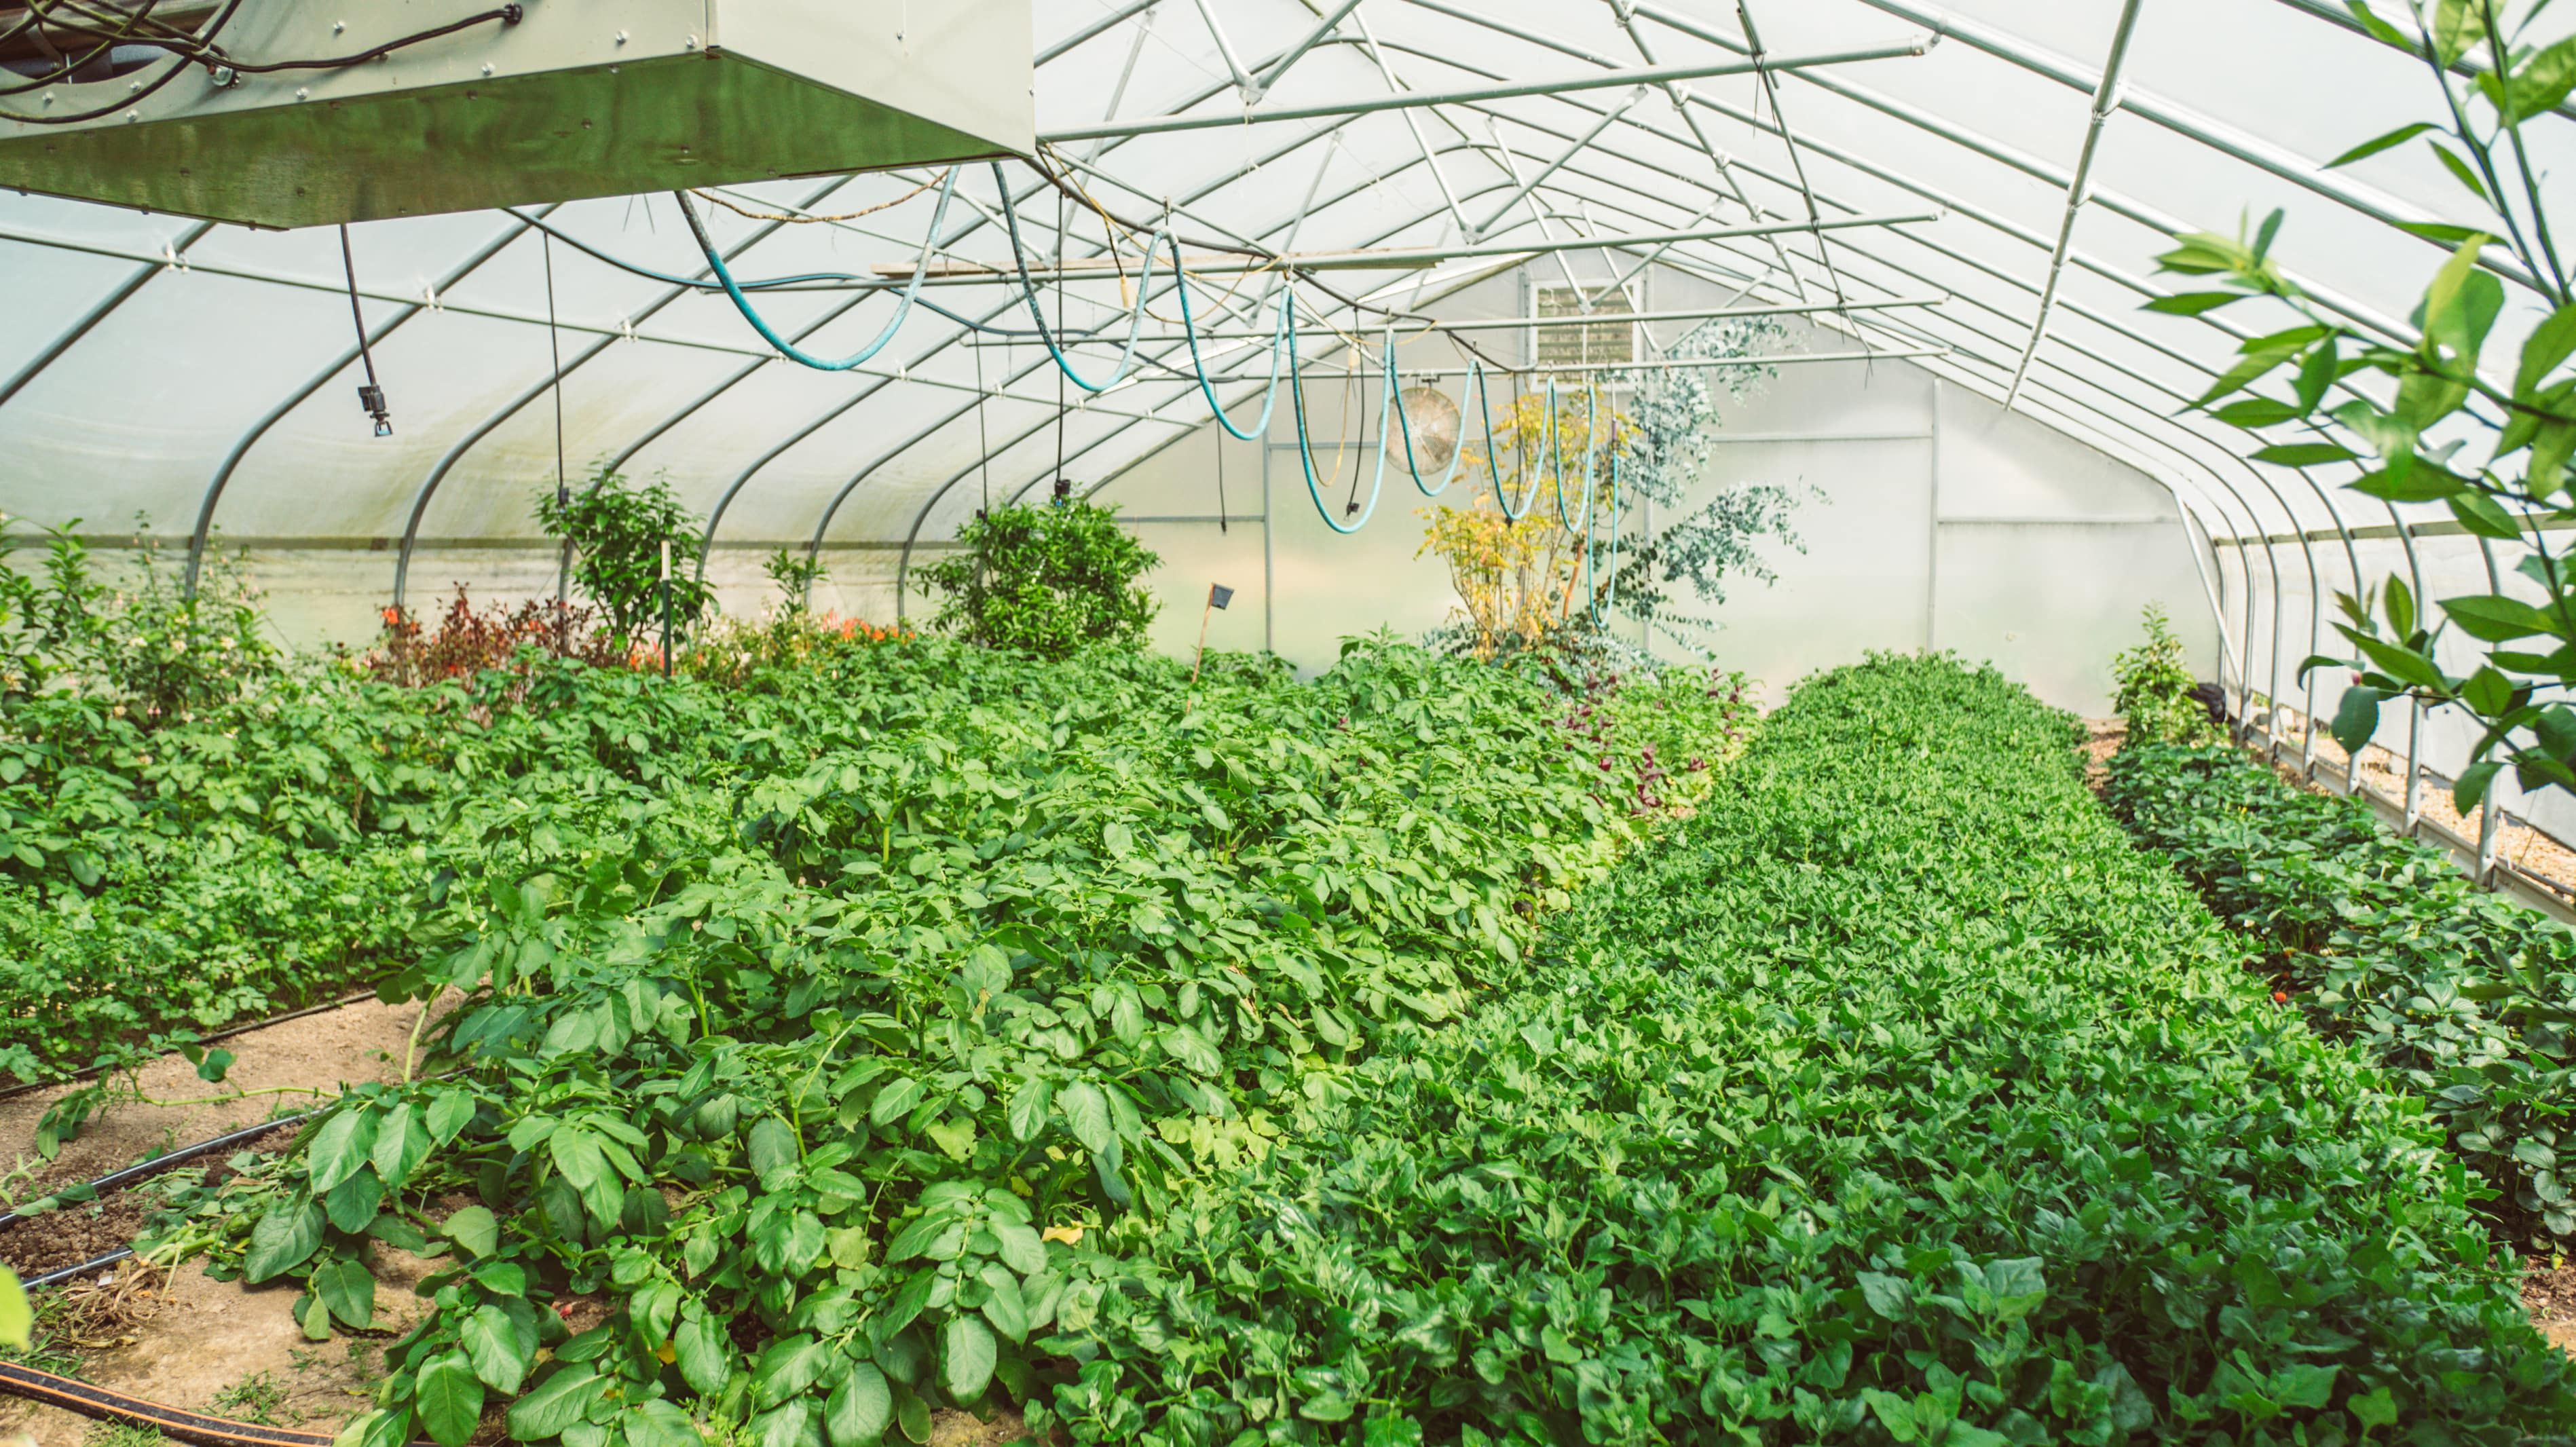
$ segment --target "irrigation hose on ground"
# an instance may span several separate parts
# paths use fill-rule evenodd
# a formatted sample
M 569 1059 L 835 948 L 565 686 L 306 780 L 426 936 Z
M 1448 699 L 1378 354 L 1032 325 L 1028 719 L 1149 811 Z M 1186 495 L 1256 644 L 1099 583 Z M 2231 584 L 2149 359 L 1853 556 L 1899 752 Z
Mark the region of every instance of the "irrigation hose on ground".
M 155 1430 L 172 1438 L 209 1447 L 331 1447 L 334 1437 L 240 1422 L 173 1408 L 16 1364 L 0 1364 L 0 1392 L 78 1413 L 89 1418 Z
M 334 1437 L 251 1424 L 173 1408 L 17 1364 L 0 1363 L 0 1392 L 63 1409 L 91 1418 L 154 1430 L 173 1438 L 210 1447 L 330 1447 Z M 301 1122 L 308 1117 L 299 1114 L 239 1129 L 102 1177 L 88 1184 L 101 1195 Z M 131 1247 L 27 1280 L 22 1284 L 31 1288 L 59 1284 L 134 1257 Z M 13 1211 L 0 1214 L 0 1228 L 27 1219 Z

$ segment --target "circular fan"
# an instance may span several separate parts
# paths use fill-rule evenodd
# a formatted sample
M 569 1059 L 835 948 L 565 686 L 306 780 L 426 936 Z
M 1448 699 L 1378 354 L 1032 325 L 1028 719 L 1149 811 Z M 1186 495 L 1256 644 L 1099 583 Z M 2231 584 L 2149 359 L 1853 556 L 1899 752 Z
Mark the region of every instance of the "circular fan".
M 1460 445 L 1462 417 L 1457 404 L 1440 392 L 1426 385 L 1416 385 L 1401 392 L 1398 399 L 1403 413 L 1403 426 L 1409 434 L 1412 460 L 1416 468 L 1427 475 L 1447 470 Z M 1389 446 L 1399 448 L 1405 446 L 1405 433 L 1389 439 Z

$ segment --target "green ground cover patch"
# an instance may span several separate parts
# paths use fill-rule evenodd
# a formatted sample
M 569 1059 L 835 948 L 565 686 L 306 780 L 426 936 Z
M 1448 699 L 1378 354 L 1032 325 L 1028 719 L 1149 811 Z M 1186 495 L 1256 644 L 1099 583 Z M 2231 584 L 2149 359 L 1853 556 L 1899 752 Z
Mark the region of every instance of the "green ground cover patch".
M 2383 830 L 2366 802 L 2310 794 L 2230 749 L 2135 744 L 2112 759 L 2108 795 L 2117 814 L 2200 888 L 2217 914 L 2262 945 L 2280 987 L 2332 1034 L 2350 1039 L 2423 1100 L 2453 1149 L 2487 1188 L 2491 1208 L 2512 1235 L 2563 1251 L 2576 1236 L 2576 1019 L 2576 931 L 2473 886 L 2442 849 Z
M 1170 1209 L 1116 1229 L 1135 1273 L 1040 1345 L 1080 1364 L 1050 1399 L 1056 1426 L 1077 1443 L 2093 1443 L 2507 1442 L 2564 1439 L 2576 1419 L 2569 1366 L 2521 1318 L 2509 1256 L 2494 1251 L 2419 1104 L 2270 997 L 2181 879 L 2134 848 L 2081 786 L 2074 724 L 1991 672 L 1893 658 L 1805 682 L 1676 839 L 1583 894 L 1548 930 L 1531 974 L 1453 1026 L 1392 1028 L 1378 1053 L 1313 1090 L 1265 1160 L 1181 1191 Z

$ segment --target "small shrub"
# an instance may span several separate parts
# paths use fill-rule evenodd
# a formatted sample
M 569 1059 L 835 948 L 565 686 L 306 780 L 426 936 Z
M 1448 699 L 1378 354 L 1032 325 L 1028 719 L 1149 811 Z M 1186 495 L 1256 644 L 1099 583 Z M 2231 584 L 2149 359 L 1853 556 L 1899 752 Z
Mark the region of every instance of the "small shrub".
M 670 613 L 674 630 L 685 638 L 713 608 L 713 590 L 698 575 L 703 541 L 690 515 L 660 477 L 637 485 L 603 466 L 582 486 L 560 500 L 551 489 L 540 493 L 535 511 L 547 536 L 572 544 L 572 581 L 600 614 L 610 635 L 623 647 L 658 639 L 663 607 L 662 567 L 665 544 L 668 548 Z
M 486 670 L 502 669 L 525 673 L 535 657 L 575 658 L 598 667 L 624 664 L 627 653 L 598 625 L 593 610 L 552 599 L 530 599 L 512 605 L 495 602 L 477 610 L 461 582 L 432 631 L 406 609 L 391 606 L 383 610 L 383 631 L 376 646 L 359 660 L 360 668 L 378 680 L 416 689 L 444 682 L 471 682 Z
M 921 591 L 943 595 L 933 626 L 977 644 L 1060 660 L 1087 644 L 1133 645 L 1141 640 L 1160 604 L 1135 581 L 1161 559 L 1116 525 L 1115 508 L 1075 502 L 1064 506 L 999 508 L 978 516 L 958 532 L 962 550 L 925 569 Z
M 831 650 L 911 639 L 909 631 L 795 609 L 782 609 L 758 619 L 719 619 L 704 630 L 700 638 L 678 656 L 678 671 L 690 677 L 731 686 L 742 686 L 757 670 L 803 666 Z
M 810 609 L 812 588 L 828 576 L 828 570 L 817 556 L 797 556 L 792 548 L 781 547 L 764 562 L 764 572 L 781 590 L 784 596 L 782 608 L 789 613 L 802 613 Z
M 200 567 L 197 592 L 190 596 L 176 567 L 164 561 L 157 546 L 138 538 L 131 586 L 115 587 L 97 578 L 76 521 L 46 531 L 49 550 L 40 576 L 0 568 L 0 704 L 50 690 L 106 700 L 149 728 L 240 696 L 253 683 L 276 672 L 280 655 L 267 639 L 257 593 L 238 557 L 210 547 Z
M 2206 710 L 2195 694 L 2196 684 L 2186 658 L 2184 643 L 2174 632 L 2162 606 L 2150 602 L 2144 610 L 2145 641 L 2121 652 L 2114 658 L 2115 707 L 2126 721 L 2130 739 L 2189 745 L 2207 743 L 2215 736 Z

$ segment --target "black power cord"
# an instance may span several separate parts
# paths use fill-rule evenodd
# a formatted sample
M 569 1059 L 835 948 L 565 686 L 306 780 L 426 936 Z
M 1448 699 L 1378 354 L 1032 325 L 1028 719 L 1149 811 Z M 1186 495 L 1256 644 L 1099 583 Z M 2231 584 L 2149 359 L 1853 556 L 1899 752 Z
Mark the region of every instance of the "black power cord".
M 80 70 L 110 56 L 116 43 L 135 38 L 136 32 L 162 0 L 149 0 L 138 10 L 124 17 L 125 23 L 115 30 L 64 23 L 48 13 L 41 0 L 30 0 L 25 19 L 0 34 L 0 40 L 13 39 L 22 34 L 30 35 L 35 45 L 51 59 L 52 70 L 0 88 L 0 95 L 21 94 L 74 78 Z M 74 59 L 51 34 L 47 23 L 66 32 L 66 39 L 77 37 L 96 41 Z
M 180 59 L 156 78 L 110 106 L 56 117 L 0 111 L 0 119 L 40 125 L 71 125 L 99 119 L 131 107 L 165 87 L 192 63 L 239 75 L 347 68 L 380 58 L 409 47 L 492 22 L 514 25 L 524 19 L 524 6 L 510 4 L 410 35 L 349 56 L 261 62 L 235 59 L 212 42 L 244 1 L 232 0 L 202 34 L 184 41 L 128 32 L 116 39 L 167 51 Z M 68 77 L 77 67 L 67 60 L 54 75 L 38 84 L 51 84 Z M 94 49 L 81 65 L 110 49 L 117 42 L 112 38 Z
M 167 86 L 187 69 L 187 62 L 183 60 L 171 65 L 154 78 L 114 103 L 87 111 L 58 115 L 30 115 L 0 109 L 0 118 L 26 124 L 55 126 L 78 124 L 102 118 L 133 107 Z M 243 0 L 228 0 L 226 6 L 204 30 L 203 37 L 209 41 L 225 27 L 241 7 Z
M 299 70 L 337 69 L 366 63 L 406 48 L 496 21 L 513 26 L 524 18 L 524 6 L 513 3 L 452 22 L 446 25 L 416 33 L 349 56 L 325 59 L 299 59 L 270 62 L 239 61 L 209 46 L 202 52 L 179 51 L 177 46 L 163 46 L 210 65 L 220 66 L 242 74 L 263 74 Z
M 362 362 L 367 380 L 358 390 L 362 408 L 373 418 L 376 437 L 391 437 L 392 431 L 386 399 L 372 362 L 370 339 L 365 326 L 358 293 L 348 224 L 343 223 L 338 228 L 347 279 L 348 294 Z

